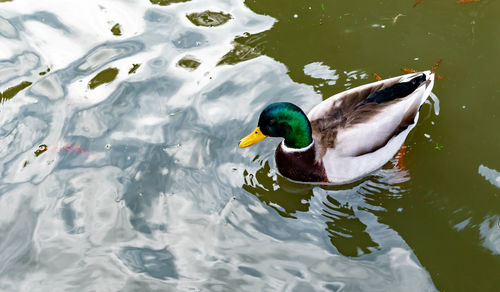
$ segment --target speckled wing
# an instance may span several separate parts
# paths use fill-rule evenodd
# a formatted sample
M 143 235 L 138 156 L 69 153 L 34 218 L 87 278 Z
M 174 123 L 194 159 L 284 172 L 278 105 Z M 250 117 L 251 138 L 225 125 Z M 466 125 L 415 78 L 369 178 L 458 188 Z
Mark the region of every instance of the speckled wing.
M 425 71 L 396 77 L 372 83 L 351 89 L 333 96 L 314 107 L 308 115 L 313 131 L 313 136 L 323 154 L 329 149 L 335 151 L 337 156 L 351 157 L 360 156 L 377 150 L 382 147 L 393 137 L 400 133 L 415 122 L 415 118 L 420 106 L 430 93 L 435 76 L 429 71 Z M 406 82 L 425 73 L 425 81 L 421 82 L 419 86 L 408 95 L 378 103 L 374 102 L 363 103 L 367 98 L 377 92 L 392 87 L 396 84 Z

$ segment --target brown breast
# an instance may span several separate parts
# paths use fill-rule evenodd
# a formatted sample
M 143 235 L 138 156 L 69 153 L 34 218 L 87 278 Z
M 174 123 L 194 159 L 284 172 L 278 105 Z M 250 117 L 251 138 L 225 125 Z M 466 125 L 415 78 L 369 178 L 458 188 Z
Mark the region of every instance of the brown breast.
M 284 152 L 282 148 L 283 141 L 276 149 L 275 156 L 276 164 L 280 174 L 290 179 L 301 182 L 322 182 L 329 183 L 322 161 L 316 161 L 316 149 L 315 145 L 304 152 Z

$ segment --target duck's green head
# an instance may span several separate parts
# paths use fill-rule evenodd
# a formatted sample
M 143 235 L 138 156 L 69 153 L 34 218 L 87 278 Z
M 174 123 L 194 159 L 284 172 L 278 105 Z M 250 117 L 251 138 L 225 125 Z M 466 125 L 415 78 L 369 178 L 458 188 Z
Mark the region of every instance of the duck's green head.
M 313 142 L 311 128 L 309 121 L 303 111 L 294 104 L 286 102 L 281 102 L 268 105 L 262 112 L 260 116 L 257 128 L 250 134 L 241 140 L 239 146 L 242 148 L 250 146 L 269 136 L 272 137 L 283 137 L 285 146 L 298 149 L 303 148 L 309 145 Z

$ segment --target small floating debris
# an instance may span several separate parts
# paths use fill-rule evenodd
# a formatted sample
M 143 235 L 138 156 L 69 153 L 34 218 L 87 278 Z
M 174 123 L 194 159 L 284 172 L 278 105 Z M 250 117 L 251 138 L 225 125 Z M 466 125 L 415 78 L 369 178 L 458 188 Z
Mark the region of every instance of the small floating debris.
M 88 85 L 90 89 L 94 89 L 99 86 L 103 84 L 112 82 L 116 77 L 119 71 L 117 68 L 108 68 L 98 73 L 95 77 L 90 80 Z
M 226 14 L 222 12 L 214 12 L 207 10 L 206 11 L 199 13 L 192 13 L 185 16 L 195 25 L 198 26 L 210 27 L 219 26 L 226 23 L 228 21 L 233 17 L 229 14 Z
M 0 102 L 11 99 L 18 93 L 24 89 L 28 87 L 33 83 L 28 81 L 24 81 L 19 84 L 9 88 L 2 93 L 0 93 Z
M 437 143 L 436 143 L 434 148 L 439 151 L 444 149 L 444 146 L 440 145 Z
M 113 35 L 117 36 L 121 36 L 122 35 L 121 28 L 120 24 L 118 23 L 116 23 L 111 29 L 111 33 L 112 31 Z
M 192 0 L 150 0 L 151 3 L 157 5 L 162 6 L 166 6 L 175 3 L 177 3 L 188 2 Z
M 378 74 L 374 73 L 372 73 L 372 75 L 376 80 L 381 81 L 382 79 Z
M 406 16 L 406 15 L 399 13 L 394 17 L 392 19 L 392 23 L 395 24 L 397 22 L 398 18 L 402 16 Z
M 441 59 L 436 62 L 434 64 L 431 68 L 431 73 L 435 73 L 436 70 L 442 62 L 442 59 Z
M 201 63 L 200 61 L 193 56 L 189 55 L 186 55 L 178 61 L 177 66 L 178 66 L 185 69 L 189 71 L 193 71 L 197 69 Z
M 36 157 L 37 157 L 47 151 L 48 149 L 47 145 L 43 144 L 39 145 L 37 150 L 34 153 Z M 25 162 L 25 166 L 27 165 Z
M 414 8 L 422 2 L 424 0 L 418 0 L 414 3 L 413 8 Z
M 408 68 L 401 68 L 401 72 L 402 71 L 406 73 L 415 73 L 416 71 L 416 70 Z
M 460 0 L 455 2 L 458 4 L 468 3 L 475 2 L 480 2 L 480 0 Z

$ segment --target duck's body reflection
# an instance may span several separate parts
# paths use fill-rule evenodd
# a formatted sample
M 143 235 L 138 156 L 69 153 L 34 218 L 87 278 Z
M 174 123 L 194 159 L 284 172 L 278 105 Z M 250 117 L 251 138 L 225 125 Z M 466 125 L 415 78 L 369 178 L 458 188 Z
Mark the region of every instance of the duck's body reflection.
M 383 204 L 385 198 L 389 197 L 393 199 L 400 196 L 404 189 L 401 185 L 409 180 L 408 171 L 400 167 L 398 159 L 396 157 L 382 169 L 372 176 L 352 184 L 340 186 L 319 186 L 308 184 L 301 184 L 292 182 L 281 176 L 273 173 L 268 161 L 259 160 L 261 167 L 253 175 L 245 170 L 243 188 L 284 217 L 296 219 L 300 213 L 312 212 L 321 214 L 326 231 L 331 243 L 341 255 L 355 257 L 370 253 L 381 248 L 381 244 L 370 235 L 369 226 L 358 216 L 360 212 L 368 212 L 378 217 L 381 211 L 385 212 Z M 311 199 L 316 194 L 321 202 L 321 206 L 311 210 Z M 351 198 L 358 198 L 352 202 Z

